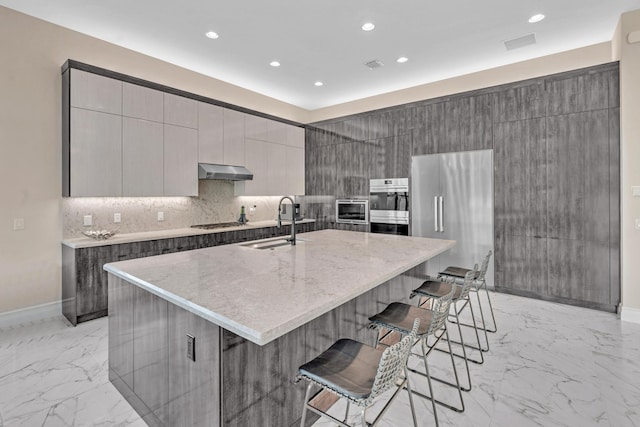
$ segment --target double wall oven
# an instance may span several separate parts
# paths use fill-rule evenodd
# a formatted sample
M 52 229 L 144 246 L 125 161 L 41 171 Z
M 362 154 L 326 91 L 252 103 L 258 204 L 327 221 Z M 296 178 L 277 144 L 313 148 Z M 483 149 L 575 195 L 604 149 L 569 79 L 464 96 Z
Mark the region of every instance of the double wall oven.
M 374 179 L 370 180 L 370 195 L 369 199 L 370 209 L 370 231 L 373 233 L 380 233 L 402 235 L 409 235 L 409 182 L 408 178 L 388 178 L 386 179 Z

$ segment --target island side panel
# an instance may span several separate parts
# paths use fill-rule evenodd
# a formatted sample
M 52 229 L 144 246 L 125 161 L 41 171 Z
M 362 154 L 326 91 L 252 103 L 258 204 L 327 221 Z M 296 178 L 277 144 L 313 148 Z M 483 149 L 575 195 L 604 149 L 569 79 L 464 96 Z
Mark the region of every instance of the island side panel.
M 304 391 L 301 387 L 296 387 L 293 383 L 297 367 L 305 363 L 305 328 L 302 326 L 263 346 L 255 344 L 222 328 L 223 340 L 222 373 L 223 421 L 224 427 L 269 426 L 288 426 L 301 417 Z
M 109 379 L 114 386 L 145 421 L 149 426 L 163 426 L 160 420 L 149 408 L 148 404 L 141 399 L 134 391 L 134 375 L 135 365 L 134 343 L 136 338 L 135 331 L 135 296 L 137 288 L 121 278 L 108 274 L 109 300 L 109 347 L 108 351 Z
M 296 329 L 282 337 L 264 346 L 260 346 L 223 329 L 223 354 L 222 359 L 223 385 L 223 426 L 267 425 L 290 426 L 299 425 L 306 383 L 293 383 L 298 367 L 317 356 L 340 338 L 349 338 L 374 345 L 377 332 L 368 328 L 368 318 L 383 310 L 390 303 L 396 301 L 409 302 L 410 292 L 424 282 L 426 267 L 421 264 Z M 319 417 L 308 411 L 307 425 L 311 425 Z
M 219 427 L 221 418 L 220 393 L 220 327 L 203 319 L 109 273 L 109 379 L 149 426 L 196 426 Z M 195 362 L 187 357 L 187 333 L 195 338 Z
M 168 305 L 168 314 L 169 368 L 168 372 L 169 386 L 169 399 L 166 414 L 166 425 L 174 427 L 191 427 L 198 426 L 217 427 L 221 426 L 220 382 L 220 363 L 221 357 L 220 350 L 221 328 L 202 318 L 172 304 Z M 195 360 L 188 358 L 187 353 L 187 334 L 195 338 Z

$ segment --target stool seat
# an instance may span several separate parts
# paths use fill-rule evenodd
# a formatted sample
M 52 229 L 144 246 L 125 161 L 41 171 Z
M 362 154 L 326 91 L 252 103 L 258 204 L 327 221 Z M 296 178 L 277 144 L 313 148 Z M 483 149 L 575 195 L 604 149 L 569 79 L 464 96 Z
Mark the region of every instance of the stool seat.
M 322 383 L 341 394 L 358 399 L 366 399 L 371 393 L 377 370 L 383 351 L 350 339 L 340 339 L 320 355 L 311 361 L 303 365 L 299 369 L 300 374 L 304 375 L 317 382 Z
M 463 279 L 467 273 L 474 270 L 465 268 L 453 266 L 449 266 L 443 271 L 438 274 L 441 275 L 450 276 Z M 473 278 L 473 280 L 477 280 L 480 275 L 480 271 L 476 271 L 476 273 Z
M 413 323 L 416 318 L 420 320 L 420 325 L 417 334 L 418 336 L 426 334 L 429 330 L 433 314 L 432 310 L 427 310 L 407 304 L 398 302 L 395 302 L 390 304 L 381 312 L 369 318 L 372 324 L 395 330 L 404 334 L 408 334 L 411 331 Z
M 447 283 L 445 282 L 428 280 L 424 282 L 421 286 L 413 290 L 411 295 L 413 296 L 418 294 L 436 297 L 443 297 L 451 292 L 451 287 L 454 286 L 452 283 Z M 462 291 L 462 286 L 456 286 L 453 297 L 454 301 L 459 299 Z

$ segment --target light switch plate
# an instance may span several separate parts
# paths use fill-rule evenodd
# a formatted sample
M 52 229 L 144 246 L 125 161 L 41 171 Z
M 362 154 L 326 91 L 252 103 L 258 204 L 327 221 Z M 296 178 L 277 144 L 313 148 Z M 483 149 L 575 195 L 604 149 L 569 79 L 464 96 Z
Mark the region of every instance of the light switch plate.
M 164 221 L 164 212 L 158 212 L 157 215 L 157 220 L 160 221 Z
M 639 230 L 640 230 L 640 218 L 636 218 L 635 221 L 635 228 Z
M 640 197 L 640 186 L 632 186 L 632 195 L 635 197 Z
M 86 226 L 91 226 L 92 224 L 92 215 L 84 215 L 83 221 L 83 225 Z
M 121 221 L 121 214 L 119 213 L 114 213 L 114 220 L 113 218 L 114 223 L 120 223 Z
M 23 230 L 24 228 L 24 218 L 14 218 L 13 223 L 13 229 L 16 230 Z

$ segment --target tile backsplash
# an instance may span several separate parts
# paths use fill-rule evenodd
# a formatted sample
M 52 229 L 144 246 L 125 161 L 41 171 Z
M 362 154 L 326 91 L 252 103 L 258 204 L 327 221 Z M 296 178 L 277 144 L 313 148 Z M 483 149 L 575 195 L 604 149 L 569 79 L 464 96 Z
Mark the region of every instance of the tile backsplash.
M 63 239 L 82 237 L 82 232 L 89 230 L 100 230 L 104 229 L 121 233 L 126 233 L 190 227 L 195 224 L 215 223 L 236 221 L 240 217 L 241 206 L 245 206 L 248 221 L 274 220 L 277 216 L 277 208 L 280 197 L 274 196 L 255 197 L 251 196 L 239 197 L 234 196 L 234 185 L 231 181 L 211 180 L 200 180 L 199 185 L 199 197 L 124 197 L 102 198 L 64 198 L 62 203 L 63 211 Z M 92 226 L 83 226 L 84 215 L 92 215 Z M 114 213 L 121 213 L 121 223 L 114 223 Z M 158 212 L 164 212 L 164 221 L 157 221 Z M 256 206 L 255 213 L 251 214 L 249 209 Z

